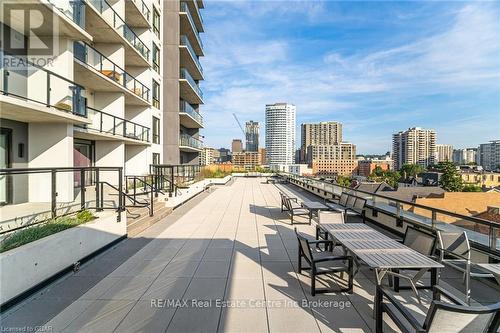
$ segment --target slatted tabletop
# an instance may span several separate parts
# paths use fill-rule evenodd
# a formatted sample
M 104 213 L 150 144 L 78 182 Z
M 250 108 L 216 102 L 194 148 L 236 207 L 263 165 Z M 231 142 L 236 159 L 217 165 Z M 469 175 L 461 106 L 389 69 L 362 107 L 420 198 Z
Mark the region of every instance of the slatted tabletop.
M 365 224 L 351 223 L 347 224 L 321 224 L 321 227 L 330 234 L 345 247 L 365 263 L 372 268 L 383 269 L 427 268 L 442 268 L 443 265 L 412 249 L 379 232 Z

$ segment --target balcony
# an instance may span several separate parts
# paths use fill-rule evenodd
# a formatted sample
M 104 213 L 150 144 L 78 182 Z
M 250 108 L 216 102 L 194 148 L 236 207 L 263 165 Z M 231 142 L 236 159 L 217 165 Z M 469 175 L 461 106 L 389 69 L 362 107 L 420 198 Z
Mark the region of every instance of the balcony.
M 191 45 L 188 38 L 184 35 L 180 35 L 180 43 L 179 47 L 180 51 L 180 66 L 187 69 L 189 73 L 192 73 L 192 77 L 196 80 L 204 80 L 203 73 L 203 69 L 197 55 Z
M 133 76 L 124 70 L 94 48 L 87 44 L 82 42 L 74 42 L 75 70 L 75 76 L 79 84 L 83 86 L 90 87 L 96 91 L 125 92 L 125 103 L 131 105 L 140 105 L 145 106 L 150 105 L 150 89 L 143 84 Z
M 94 140 L 102 140 L 123 141 L 127 144 L 134 145 L 150 145 L 150 128 L 139 124 L 87 106 L 87 111 L 88 117 L 91 122 L 92 123 L 75 127 L 75 137 L 83 139 Z
M 133 31 L 126 23 L 120 15 L 104 0 L 87 0 L 87 9 L 86 13 L 87 21 L 93 23 L 87 26 L 87 31 L 94 37 L 94 42 L 109 43 L 119 43 L 125 45 L 125 60 L 127 65 L 149 67 L 150 50 L 146 45 Z
M 373 312 L 376 280 L 372 271 L 362 264 L 354 279 L 354 292 L 350 294 L 335 292 L 311 297 L 309 272 L 298 272 L 296 255 L 298 250 L 294 227 L 311 238 L 315 238 L 315 226 L 306 224 L 290 225 L 285 213 L 280 212 L 280 191 L 290 191 L 301 201 L 310 200 L 323 201 L 316 196 L 292 184 L 266 184 L 263 178 L 236 178 L 230 186 L 221 186 L 200 198 L 193 198 L 193 205 L 186 205 L 136 238 L 125 240 L 79 268 L 78 272 L 69 274 L 44 290 L 39 297 L 26 299 L 22 305 L 1 321 L 4 328 L 15 327 L 20 322 L 31 327 L 43 325 L 70 332 L 90 331 L 95 332 L 125 331 L 158 332 L 238 332 L 242 331 L 263 332 L 376 332 Z M 394 295 L 413 313 L 423 311 L 432 298 L 431 292 L 420 288 L 421 305 L 410 290 L 402 290 Z M 500 289 L 474 279 L 472 296 L 478 303 L 488 304 L 500 300 Z M 443 269 L 440 280 L 440 286 L 458 293 L 461 286 L 461 275 L 450 269 Z M 346 280 L 337 274 L 333 277 L 325 276 L 317 287 L 341 285 Z M 384 332 L 399 332 L 390 317 L 384 316 Z M 335 248 L 333 254 L 342 255 L 341 248 Z M 178 302 L 167 305 L 165 301 Z
M 197 83 L 190 74 L 185 68 L 180 68 L 180 97 L 184 100 L 191 104 L 203 104 L 203 94 Z
M 179 148 L 181 151 L 190 152 L 198 152 L 202 150 L 203 146 L 203 145 L 202 141 L 187 134 L 181 133 L 179 137 Z
M 17 11 L 10 11 L 10 24 L 12 28 L 18 31 L 25 31 L 23 14 L 25 13 L 21 10 L 37 10 L 41 15 L 41 17 L 33 16 L 30 21 L 33 27 L 38 26 L 37 33 L 41 35 L 53 36 L 55 30 L 59 36 L 80 40 L 91 41 L 92 37 L 85 30 L 85 3 L 80 0 L 63 2 L 55 0 L 48 0 L 46 1 L 5 1 L 2 5 L 7 9 L 10 4 L 14 4 Z M 54 28 L 48 25 L 44 25 L 42 21 L 37 21 L 46 17 L 54 17 Z
M 193 22 L 194 22 L 196 27 L 199 32 L 204 32 L 203 22 L 203 18 L 200 11 L 197 0 L 188 0 L 186 1 L 182 1 L 186 3 L 192 15 Z
M 201 39 L 199 35 L 199 31 L 195 24 L 188 6 L 185 2 L 180 2 L 180 17 L 181 35 L 185 35 L 188 37 L 195 52 L 199 56 L 203 56 L 203 44 Z
M 0 51 L 0 75 L 1 79 L 0 86 L 0 106 L 2 118 L 25 122 L 57 122 L 79 124 L 84 124 L 88 123 L 85 107 L 84 87 L 60 75 L 32 63 L 25 57 L 14 56 Z
M 187 128 L 203 128 L 203 119 L 200 113 L 196 110 L 187 102 L 180 100 L 180 112 L 179 110 L 180 117 L 180 124 Z
M 144 28 L 150 28 L 150 20 L 151 12 L 144 0 L 129 0 L 125 2 L 125 20 L 130 26 Z

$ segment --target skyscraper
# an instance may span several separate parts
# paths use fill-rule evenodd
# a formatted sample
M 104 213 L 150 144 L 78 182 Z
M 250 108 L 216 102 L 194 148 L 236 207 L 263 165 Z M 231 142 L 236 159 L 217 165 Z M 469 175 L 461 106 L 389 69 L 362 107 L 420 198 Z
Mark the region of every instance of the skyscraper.
M 419 127 L 415 127 L 393 134 L 393 156 L 395 169 L 398 170 L 405 164 L 417 164 L 423 167 L 426 167 L 436 163 L 437 156 L 436 145 L 436 131 L 428 129 L 423 129 Z
M 485 170 L 496 170 L 500 169 L 500 140 L 493 140 L 488 143 L 482 144 L 479 146 L 477 154 L 478 164 L 482 166 Z
M 296 109 L 295 105 L 284 103 L 266 104 L 265 116 L 266 122 L 266 157 L 268 165 L 289 165 L 294 163 L 295 159 L 295 151 L 296 133 L 295 129 L 296 123 Z
M 437 162 L 452 162 L 453 156 L 453 146 L 444 144 L 438 144 L 436 145 L 437 155 Z
M 242 140 L 240 139 L 233 139 L 231 149 L 232 147 L 232 153 L 238 153 L 243 151 L 243 147 Z
M 307 153 L 308 147 L 313 145 L 324 146 L 337 145 L 342 142 L 342 124 L 338 122 L 330 121 L 326 122 L 314 123 L 309 123 L 301 124 L 301 162 L 311 163 L 312 161 L 307 159 Z
M 453 155 L 452 159 L 455 164 L 464 165 L 471 163 L 477 163 L 477 148 L 466 148 L 462 149 L 456 149 L 453 151 Z
M 259 122 L 250 121 L 246 123 L 245 131 L 246 137 L 246 151 L 249 152 L 257 152 L 259 147 Z

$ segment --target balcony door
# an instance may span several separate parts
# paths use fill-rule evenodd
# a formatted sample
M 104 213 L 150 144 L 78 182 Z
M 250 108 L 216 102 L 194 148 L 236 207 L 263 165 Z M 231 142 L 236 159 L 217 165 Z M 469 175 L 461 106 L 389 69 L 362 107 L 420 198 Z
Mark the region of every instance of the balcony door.
M 12 149 L 12 129 L 2 128 L 0 130 L 0 169 L 5 169 L 11 167 L 11 158 L 10 154 Z M 11 195 L 9 187 L 9 175 L 0 175 L 0 205 L 4 205 L 11 202 Z
M 94 166 L 95 160 L 95 145 L 94 141 L 84 140 L 78 139 L 74 139 L 74 167 L 89 167 Z M 89 186 L 93 185 L 94 173 L 90 171 L 85 173 L 85 186 Z M 75 187 L 81 186 L 81 174 L 75 171 L 74 176 L 74 181 Z

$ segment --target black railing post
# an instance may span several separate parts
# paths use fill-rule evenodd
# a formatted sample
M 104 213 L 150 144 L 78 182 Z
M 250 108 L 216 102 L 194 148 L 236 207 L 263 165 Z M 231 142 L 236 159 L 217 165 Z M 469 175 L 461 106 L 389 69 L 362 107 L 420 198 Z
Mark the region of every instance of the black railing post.
M 56 186 L 56 170 L 51 170 L 51 214 L 52 218 L 55 218 L 57 213 L 56 208 L 56 199 L 57 195 Z
M 116 117 L 113 116 L 113 135 L 115 135 L 116 121 Z
M 103 114 L 104 113 L 100 112 L 100 132 L 102 132 L 103 122 Z
M 151 186 L 150 201 L 150 216 L 153 216 L 154 214 L 154 192 L 152 187 Z
M 100 194 L 101 192 L 100 199 L 100 207 L 102 211 L 104 208 L 104 183 L 100 183 Z
M 135 202 L 136 200 L 136 177 L 133 177 L 133 196 Z
M 81 200 L 81 210 L 84 210 L 85 208 L 85 170 L 83 167 L 80 171 L 80 182 Z
M 174 192 L 174 175 L 173 168 L 171 168 L 170 177 L 170 189 L 169 193 L 170 192 L 169 196 L 171 197 L 173 192 Z
M 50 75 L 47 71 L 46 76 L 47 74 L 47 88 L 46 86 L 47 90 L 47 99 L 46 106 L 50 106 L 50 89 L 51 91 L 50 84 Z
M 101 193 L 100 188 L 99 169 L 94 170 L 96 174 L 95 178 L 96 184 L 95 192 L 96 190 L 96 211 L 102 211 L 103 206 L 100 206 L 100 198 L 102 194 Z
M 10 75 L 8 70 L 4 69 L 3 84 L 3 93 L 4 95 L 8 95 L 8 76 Z
M 121 222 L 121 212 L 125 210 L 124 204 L 123 189 L 122 179 L 123 175 L 123 169 L 120 167 L 118 170 L 118 189 L 119 191 L 118 196 L 118 200 L 119 204 L 118 205 L 118 209 L 117 222 Z

